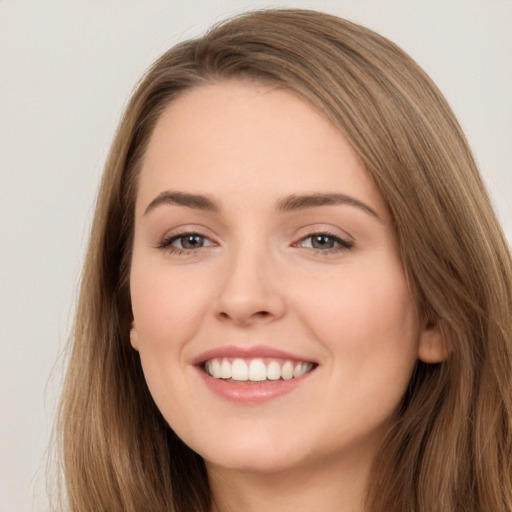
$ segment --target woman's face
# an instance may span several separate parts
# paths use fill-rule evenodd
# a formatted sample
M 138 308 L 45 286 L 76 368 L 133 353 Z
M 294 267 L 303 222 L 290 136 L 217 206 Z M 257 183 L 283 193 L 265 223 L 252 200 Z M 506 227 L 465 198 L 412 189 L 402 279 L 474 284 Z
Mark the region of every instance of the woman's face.
M 133 312 L 132 346 L 139 351 L 148 386 L 165 419 L 184 442 L 206 459 L 207 467 L 254 471 L 273 471 L 350 461 L 365 464 L 371 460 L 403 395 L 428 331 L 419 319 L 404 274 L 383 200 L 348 141 L 310 105 L 287 90 L 252 83 L 223 82 L 192 89 L 170 104 L 154 130 L 141 171 L 136 204 L 135 233 L 130 281 Z

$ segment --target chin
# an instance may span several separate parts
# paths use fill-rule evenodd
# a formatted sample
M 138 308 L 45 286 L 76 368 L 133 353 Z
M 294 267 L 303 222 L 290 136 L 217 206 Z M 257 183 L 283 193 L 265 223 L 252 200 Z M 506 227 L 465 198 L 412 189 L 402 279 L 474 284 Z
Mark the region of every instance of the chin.
M 250 434 L 237 435 L 230 432 L 221 439 L 204 440 L 199 443 L 190 442 L 189 446 L 203 457 L 207 466 L 223 468 L 227 470 L 240 472 L 269 473 L 282 472 L 304 464 L 307 454 L 303 442 L 291 442 L 293 437 L 300 440 L 300 436 L 288 435 L 286 440 L 281 439 L 276 436 L 266 436 L 261 431 Z
M 286 453 L 275 453 L 250 450 L 240 451 L 231 454 L 227 453 L 220 455 L 215 454 L 211 457 L 204 457 L 207 467 L 217 467 L 225 470 L 242 473 L 252 473 L 267 474 L 284 473 L 290 470 L 300 467 L 304 462 L 296 454 Z

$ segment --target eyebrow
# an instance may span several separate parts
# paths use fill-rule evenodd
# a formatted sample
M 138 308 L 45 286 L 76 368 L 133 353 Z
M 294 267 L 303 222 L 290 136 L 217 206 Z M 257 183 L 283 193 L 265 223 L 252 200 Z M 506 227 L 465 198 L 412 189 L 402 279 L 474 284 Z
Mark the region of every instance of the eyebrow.
M 209 196 L 200 194 L 195 194 L 173 191 L 164 191 L 151 201 L 145 210 L 144 215 L 148 214 L 152 210 L 161 205 L 176 205 L 205 211 L 216 212 L 220 211 L 220 205 Z
M 356 207 L 378 219 L 380 218 L 376 211 L 363 202 L 350 196 L 338 193 L 315 193 L 313 194 L 298 195 L 293 194 L 278 201 L 276 208 L 278 212 L 288 212 L 305 210 L 328 205 L 346 205 Z M 217 212 L 221 210 L 220 204 L 208 195 L 187 193 L 176 191 L 163 191 L 154 199 L 150 202 L 145 211 L 144 216 L 152 210 L 161 205 L 176 205 L 204 211 Z
M 363 202 L 350 196 L 338 193 L 330 193 L 326 194 L 318 193 L 319 194 L 297 195 L 291 195 L 279 201 L 277 207 L 278 211 L 288 212 L 309 209 L 327 205 L 346 205 L 356 207 L 373 216 L 380 220 L 379 216 L 375 210 Z

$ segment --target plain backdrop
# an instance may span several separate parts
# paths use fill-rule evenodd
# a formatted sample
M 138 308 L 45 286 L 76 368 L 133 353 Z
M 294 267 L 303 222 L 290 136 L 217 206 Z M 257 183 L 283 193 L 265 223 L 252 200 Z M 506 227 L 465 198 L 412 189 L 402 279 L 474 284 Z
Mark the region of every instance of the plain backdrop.
M 155 58 L 179 40 L 200 34 L 212 23 L 246 9 L 267 6 L 297 6 L 327 11 L 366 25 L 398 43 L 422 65 L 446 95 L 467 134 L 510 242 L 512 233 L 512 1 L 508 0 L 436 0 L 236 1 L 232 0 L 124 1 L 97 0 L 52 2 L 43 0 L 30 2 L 0 0 L 0 304 L 2 332 L 0 366 L 0 512 L 47 511 L 45 496 L 46 455 L 65 363 L 61 354 L 69 334 L 82 261 L 99 178 L 117 122 L 135 83 Z

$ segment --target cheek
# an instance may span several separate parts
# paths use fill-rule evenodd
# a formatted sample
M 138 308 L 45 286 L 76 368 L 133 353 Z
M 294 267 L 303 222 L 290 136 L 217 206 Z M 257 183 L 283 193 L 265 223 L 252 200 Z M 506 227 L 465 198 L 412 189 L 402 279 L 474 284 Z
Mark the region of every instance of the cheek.
M 355 436 L 364 424 L 366 429 L 379 428 L 387 423 L 400 403 L 407 388 L 417 357 L 419 333 L 419 326 L 414 305 L 401 272 L 390 272 L 384 277 L 372 272 L 368 272 L 354 280 L 347 278 L 342 282 L 334 283 L 317 303 L 314 313 L 316 336 L 330 353 L 330 370 L 332 377 L 329 393 L 333 393 L 329 402 L 339 404 L 339 408 L 331 413 L 337 418 L 333 423 L 342 422 L 349 423 Z M 346 416 L 346 411 L 353 411 L 349 420 Z
M 192 338 L 201 327 L 202 319 L 211 301 L 207 290 L 199 285 L 200 279 L 194 279 L 192 283 L 189 277 L 176 272 L 166 272 L 157 267 L 153 273 L 150 266 L 146 265 L 139 267 L 135 259 L 132 268 L 130 284 L 134 322 L 138 332 L 141 345 L 141 352 L 145 350 L 160 351 L 170 350 L 174 351 L 179 350 L 184 342 Z
M 134 323 L 137 333 L 137 345 L 146 382 L 156 404 L 168 421 L 173 418 L 184 416 L 180 421 L 187 423 L 188 416 L 182 414 L 189 403 L 195 403 L 190 388 L 184 384 L 183 371 L 186 366 L 184 349 L 201 328 L 203 317 L 209 303 L 208 293 L 194 282 L 192 286 L 190 279 L 165 269 L 160 265 L 153 267 L 145 261 L 144 265 L 140 265 L 134 256 L 130 278 L 130 286 Z
M 400 265 L 392 261 L 384 260 L 380 264 L 374 260 L 371 266 L 348 271 L 338 278 L 329 279 L 321 285 L 322 293 L 315 294 L 315 298 L 309 302 L 315 305 L 308 311 L 309 322 L 317 338 L 323 342 L 331 353 L 333 361 L 338 361 L 353 378 L 359 380 L 367 377 L 373 372 L 380 372 L 384 379 L 397 370 L 403 376 L 402 381 L 407 382 L 417 357 L 419 337 L 419 325 L 415 307 Z M 315 287 L 318 291 L 318 282 Z

